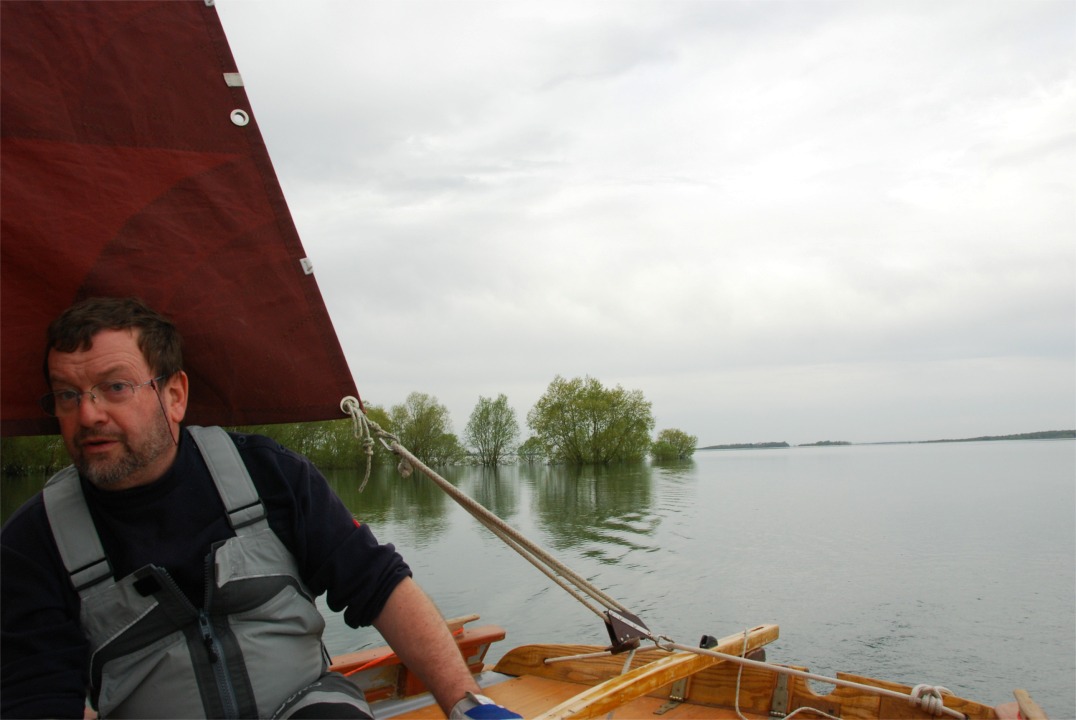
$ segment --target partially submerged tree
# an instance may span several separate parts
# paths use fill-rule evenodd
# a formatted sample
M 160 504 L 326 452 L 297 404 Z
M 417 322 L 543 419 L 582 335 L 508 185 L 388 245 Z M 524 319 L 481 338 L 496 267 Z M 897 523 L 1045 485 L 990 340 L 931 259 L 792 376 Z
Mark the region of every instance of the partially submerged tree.
M 620 385 L 607 390 L 598 380 L 590 377 L 566 380 L 558 375 L 528 414 L 527 422 L 551 461 L 573 464 L 607 464 L 613 462 L 642 460 L 650 446 L 649 434 L 654 425 L 650 404 L 639 390 L 626 391 Z
M 690 458 L 694 453 L 697 446 L 697 437 L 677 429 L 663 429 L 658 434 L 650 450 L 651 456 L 656 460 L 673 460 Z
M 530 463 L 539 462 L 543 462 L 547 459 L 544 447 L 539 439 L 535 436 L 531 436 L 517 448 L 516 453 L 517 457 L 522 461 Z
M 501 393 L 495 400 L 481 396 L 472 413 L 464 432 L 464 441 L 475 449 L 479 463 L 485 466 L 496 466 L 511 451 L 511 447 L 518 437 L 519 427 L 513 410 L 508 404 L 507 396 Z
M 459 462 L 466 454 L 458 439 L 451 431 L 451 422 L 448 408 L 438 402 L 436 398 L 424 393 L 412 392 L 403 404 L 392 406 L 389 412 L 392 431 L 399 439 L 402 445 L 424 462 L 431 465 L 443 465 Z

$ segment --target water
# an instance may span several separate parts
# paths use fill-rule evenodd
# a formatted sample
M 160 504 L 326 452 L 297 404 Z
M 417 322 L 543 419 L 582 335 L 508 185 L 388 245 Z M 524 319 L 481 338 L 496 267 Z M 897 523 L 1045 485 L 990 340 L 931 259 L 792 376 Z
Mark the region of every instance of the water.
M 643 618 L 652 629 L 692 644 L 704 633 L 721 637 L 767 621 L 781 624 L 782 638 L 769 647 L 770 658 L 800 663 L 826 675 L 845 670 L 910 683 L 929 682 L 990 704 L 1010 701 L 1012 689 L 1025 686 L 1053 718 L 1076 718 L 1076 498 L 1076 443 L 1064 440 L 946 444 L 861 446 L 699 452 L 690 465 L 579 470 L 521 466 L 492 472 L 459 468 L 449 479 Z M 361 497 L 352 492 L 356 479 L 350 474 L 332 478 L 352 509 L 384 539 L 395 542 L 447 616 L 476 612 L 510 632 L 504 645 L 543 641 L 603 643 L 607 640 L 599 620 L 557 588 L 417 476 L 404 480 L 393 474 L 375 478 Z M 331 625 L 331 642 L 337 651 L 378 643 L 376 635 L 361 638 L 337 620 Z
M 823 675 L 843 670 L 910 683 L 928 682 L 991 705 L 1012 700 L 1011 689 L 1024 686 L 1055 720 L 1076 717 L 1076 441 L 1018 441 L 947 444 L 858 446 L 703 452 L 683 465 L 573 470 L 526 465 L 499 469 L 453 468 L 447 478 L 641 617 L 653 630 L 692 644 L 704 633 L 721 637 L 761 623 L 780 623 L 783 637 L 767 648 L 770 659 L 806 665 Z M 417 473 L 406 480 L 388 470 L 377 474 L 360 496 L 356 472 L 332 473 L 330 479 L 349 507 L 385 541 L 395 542 L 446 616 L 480 613 L 484 621 L 507 627 L 508 639 L 490 652 L 494 660 L 511 645 L 543 641 L 603 643 L 608 639 L 599 620 L 504 545 Z M 327 643 L 333 653 L 381 644 L 373 630 L 354 631 L 329 612 Z M 40 480 L 18 486 L 4 482 L 4 517 Z

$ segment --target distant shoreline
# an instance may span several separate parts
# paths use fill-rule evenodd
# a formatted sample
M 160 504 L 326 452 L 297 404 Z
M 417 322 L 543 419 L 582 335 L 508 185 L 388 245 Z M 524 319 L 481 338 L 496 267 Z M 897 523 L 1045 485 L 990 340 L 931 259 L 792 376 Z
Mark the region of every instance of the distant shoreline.
M 1028 433 L 955 439 L 946 439 L 911 441 L 890 441 L 855 443 L 844 441 L 833 441 L 829 440 L 793 445 L 783 441 L 755 443 L 721 444 L 696 448 L 700 451 L 706 450 L 773 449 L 782 449 L 796 447 L 821 447 L 863 445 L 920 444 L 1021 440 L 1076 439 L 1076 430 L 1054 430 Z

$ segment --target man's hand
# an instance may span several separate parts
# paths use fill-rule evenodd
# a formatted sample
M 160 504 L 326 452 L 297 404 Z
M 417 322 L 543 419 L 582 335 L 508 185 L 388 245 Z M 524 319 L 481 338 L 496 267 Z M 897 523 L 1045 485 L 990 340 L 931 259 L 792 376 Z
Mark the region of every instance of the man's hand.
M 466 696 L 454 706 L 448 715 L 448 720 L 522 720 L 522 716 L 507 709 L 497 704 L 491 699 L 485 696 L 468 692 Z

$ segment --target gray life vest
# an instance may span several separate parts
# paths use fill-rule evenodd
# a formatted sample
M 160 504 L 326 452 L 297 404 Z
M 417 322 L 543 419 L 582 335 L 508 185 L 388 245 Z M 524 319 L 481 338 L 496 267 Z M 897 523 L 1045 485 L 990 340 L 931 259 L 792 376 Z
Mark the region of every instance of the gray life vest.
M 215 545 L 207 558 L 206 600 L 203 608 L 195 608 L 164 569 L 149 564 L 116 581 L 85 501 L 77 471 L 71 466 L 51 477 L 43 492 L 45 508 L 60 555 L 81 601 L 80 621 L 90 646 L 91 698 L 102 717 L 269 717 L 296 692 L 319 679 L 327 668 L 327 658 L 320 639 L 325 624 L 300 576 L 296 561 L 268 524 L 266 511 L 232 440 L 221 428 L 188 428 L 207 464 L 236 536 Z

